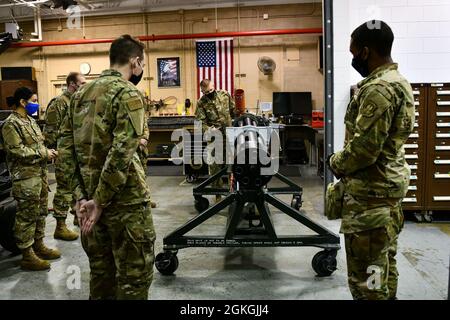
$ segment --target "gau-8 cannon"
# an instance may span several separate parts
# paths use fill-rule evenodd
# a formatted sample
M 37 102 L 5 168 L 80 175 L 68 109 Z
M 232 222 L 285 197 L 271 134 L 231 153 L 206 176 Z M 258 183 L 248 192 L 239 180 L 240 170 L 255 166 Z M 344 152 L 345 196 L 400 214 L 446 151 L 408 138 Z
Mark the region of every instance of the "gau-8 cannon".
M 157 254 L 154 266 L 164 275 L 173 274 L 178 267 L 177 250 L 192 247 L 289 247 L 312 246 L 324 249 L 315 255 L 312 261 L 312 267 L 319 276 L 330 276 L 336 269 L 336 253 L 340 249 L 339 236 L 311 220 L 305 213 L 300 211 L 302 200 L 302 188 L 278 172 L 278 161 L 279 141 L 277 127 L 264 118 L 249 114 L 245 114 L 233 121 L 233 126 L 226 128 L 226 153 L 227 164 L 222 170 L 193 189 L 195 207 L 199 214 L 164 238 L 163 243 L 164 252 Z M 278 234 L 272 221 L 269 204 L 316 233 L 316 235 L 295 235 L 283 236 Z M 224 235 L 214 236 L 186 236 L 189 232 L 228 207 L 228 217 Z M 229 177 L 229 188 L 214 188 L 214 182 L 224 177 Z M 206 196 L 221 195 L 226 198 L 210 207 Z M 291 205 L 286 204 L 275 195 L 292 195 Z M 286 185 L 281 187 L 270 187 L 269 184 L 274 178 Z

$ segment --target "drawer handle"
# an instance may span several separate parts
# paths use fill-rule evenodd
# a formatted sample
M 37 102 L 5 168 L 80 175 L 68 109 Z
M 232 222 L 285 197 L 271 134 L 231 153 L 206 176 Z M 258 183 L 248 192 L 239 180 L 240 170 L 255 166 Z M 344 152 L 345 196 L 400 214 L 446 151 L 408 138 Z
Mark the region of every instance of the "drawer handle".
M 416 175 L 412 175 L 411 177 L 410 175 L 410 180 L 418 180 L 418 177 Z
M 404 198 L 403 201 L 403 203 L 413 203 L 417 202 L 417 198 Z
M 417 190 L 417 186 L 410 186 L 409 185 L 408 190 L 412 191 L 416 191 Z
M 450 179 L 450 173 L 446 174 L 443 174 L 437 173 L 433 176 L 437 179 Z
M 405 144 L 404 147 L 406 149 L 418 149 L 419 145 L 418 147 L 418 144 Z
M 418 159 L 418 155 L 405 155 L 405 159 Z
M 450 160 L 436 160 L 433 162 L 437 165 L 448 165 L 450 164 Z
M 450 101 L 438 101 L 437 104 L 439 106 L 448 106 L 450 105 Z
M 419 125 L 420 124 L 416 123 L 414 125 L 415 128 L 419 127 Z
M 417 133 L 413 133 L 415 134 L 412 134 L 408 137 L 411 138 L 419 138 L 419 134 Z M 450 133 L 449 136 L 450 138 Z
M 441 91 L 437 91 L 437 95 L 450 95 L 450 91 L 446 90 L 439 90 Z
M 417 170 L 418 166 L 416 165 L 411 165 L 409 166 L 411 170 Z
M 420 95 L 420 91 L 413 91 L 413 95 Z
M 450 133 L 437 133 L 436 136 L 436 138 L 450 138 Z
M 450 201 L 450 196 L 434 196 L 433 199 L 435 201 Z
M 450 116 L 450 112 L 438 112 L 436 113 L 437 117 L 446 117 Z
M 450 151 L 450 146 L 436 146 L 435 149 L 437 151 Z
M 445 127 L 450 127 L 450 123 L 446 122 L 448 123 L 439 123 L 435 124 L 438 125 L 436 126 L 440 128 Z
M 419 101 L 415 101 L 414 104 L 416 106 L 420 106 L 420 102 Z

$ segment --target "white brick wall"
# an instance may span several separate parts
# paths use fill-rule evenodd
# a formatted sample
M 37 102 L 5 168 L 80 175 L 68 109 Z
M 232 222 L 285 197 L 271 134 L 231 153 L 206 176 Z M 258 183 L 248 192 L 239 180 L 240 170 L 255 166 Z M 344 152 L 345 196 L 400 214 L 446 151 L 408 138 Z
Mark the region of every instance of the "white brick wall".
M 334 61 L 335 65 L 334 78 L 335 89 L 334 94 L 335 133 L 334 137 L 335 151 L 342 148 L 344 136 L 344 129 L 343 119 L 349 99 L 350 86 L 357 83 L 361 78 L 351 66 L 352 56 L 349 51 L 350 34 L 360 24 L 371 19 L 381 19 L 390 25 L 395 35 L 393 51 L 393 60 L 399 63 L 400 72 L 411 82 L 450 82 L 450 0 L 334 0 Z

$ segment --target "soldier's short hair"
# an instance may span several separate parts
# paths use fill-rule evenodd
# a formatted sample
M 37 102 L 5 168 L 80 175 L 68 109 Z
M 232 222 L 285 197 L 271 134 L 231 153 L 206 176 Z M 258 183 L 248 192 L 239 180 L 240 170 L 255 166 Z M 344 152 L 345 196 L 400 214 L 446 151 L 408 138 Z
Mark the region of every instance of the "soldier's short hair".
M 394 39 L 394 35 L 391 29 L 388 24 L 383 21 L 376 20 L 372 20 L 364 23 L 354 30 L 351 36 L 354 44 L 357 48 L 361 49 L 367 47 L 375 51 L 380 55 L 384 57 L 390 56 Z
M 211 80 L 207 79 L 203 79 L 200 83 L 201 90 L 202 89 L 206 89 L 208 87 L 211 82 Z
M 121 66 L 127 64 L 129 61 L 129 59 L 137 56 L 143 59 L 145 45 L 143 43 L 129 35 L 123 35 L 118 38 L 114 40 L 111 46 L 109 54 L 110 60 L 110 65 L 117 65 Z
M 16 90 L 13 97 L 9 99 L 9 103 L 13 103 L 17 108 L 20 104 L 20 100 L 22 99 L 26 101 L 28 101 L 34 94 L 34 93 L 30 88 L 26 87 L 21 87 L 17 89 Z
M 69 86 L 71 82 L 77 83 L 78 79 L 78 76 L 81 74 L 77 72 L 72 72 L 67 76 L 66 81 L 67 86 Z

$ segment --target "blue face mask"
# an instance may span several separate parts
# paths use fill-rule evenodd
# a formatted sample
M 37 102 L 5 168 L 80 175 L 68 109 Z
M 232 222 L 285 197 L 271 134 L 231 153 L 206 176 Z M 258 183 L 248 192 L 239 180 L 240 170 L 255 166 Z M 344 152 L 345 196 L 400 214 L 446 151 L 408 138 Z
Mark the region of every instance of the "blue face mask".
M 28 115 L 32 116 L 34 114 L 39 110 L 39 104 L 37 103 L 28 102 L 26 106 L 25 107 L 26 112 L 27 110 Z

